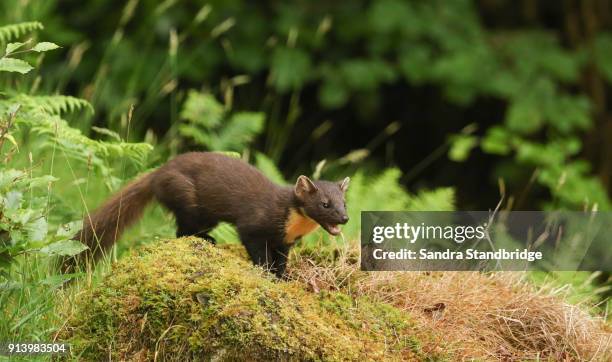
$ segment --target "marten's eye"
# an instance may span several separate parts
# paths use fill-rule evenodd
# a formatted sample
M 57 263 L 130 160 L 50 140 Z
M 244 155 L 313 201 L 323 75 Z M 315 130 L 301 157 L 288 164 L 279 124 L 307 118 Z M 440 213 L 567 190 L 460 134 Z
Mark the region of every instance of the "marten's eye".
M 327 202 L 322 202 L 322 206 L 325 208 L 329 208 L 330 206 L 331 205 Z

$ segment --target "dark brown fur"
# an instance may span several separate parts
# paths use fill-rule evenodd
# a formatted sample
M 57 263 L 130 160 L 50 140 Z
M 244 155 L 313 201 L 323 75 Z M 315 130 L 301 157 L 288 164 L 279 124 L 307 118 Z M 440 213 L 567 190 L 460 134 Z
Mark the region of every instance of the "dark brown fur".
M 294 240 L 302 236 L 298 230 L 312 231 L 312 219 L 331 233 L 337 233 L 339 229 L 333 226 L 348 222 L 345 206 L 344 194 L 348 185 L 348 178 L 339 183 L 326 181 L 312 181 L 304 176 L 300 176 L 295 186 L 280 186 L 272 182 L 258 170 L 244 161 L 216 153 L 187 153 L 177 157 L 158 169 L 130 183 L 107 201 L 89 217 L 85 217 L 83 230 L 75 237 L 90 247 L 89 254 L 96 257 L 111 247 L 120 236 L 124 229 L 140 218 L 146 205 L 155 198 L 175 215 L 178 237 L 192 235 L 203 236 L 215 241 L 206 234 L 220 222 L 227 222 L 236 226 L 242 241 L 254 263 L 266 266 L 278 276 L 283 276 L 288 252 Z

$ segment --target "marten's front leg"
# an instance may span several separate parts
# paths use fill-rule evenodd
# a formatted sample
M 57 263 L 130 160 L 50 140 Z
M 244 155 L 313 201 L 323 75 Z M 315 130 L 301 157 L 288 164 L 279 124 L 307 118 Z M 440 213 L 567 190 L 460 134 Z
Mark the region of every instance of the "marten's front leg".
M 283 278 L 286 267 L 287 255 L 289 248 L 272 236 L 268 235 L 264 236 L 256 232 L 248 232 L 244 230 L 240 230 L 240 238 L 248 253 L 253 263 L 262 267 L 280 278 Z
M 286 274 L 285 274 L 288 256 L 290 250 L 290 246 L 283 244 L 281 244 L 272 250 L 272 255 L 273 261 L 272 265 L 271 270 L 278 278 L 282 279 L 286 279 Z

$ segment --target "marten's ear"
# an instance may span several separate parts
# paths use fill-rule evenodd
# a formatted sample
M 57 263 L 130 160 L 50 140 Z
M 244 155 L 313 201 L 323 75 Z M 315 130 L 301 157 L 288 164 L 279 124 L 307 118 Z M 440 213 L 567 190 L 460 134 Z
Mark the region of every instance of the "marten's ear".
M 309 194 L 316 192 L 318 189 L 316 186 L 307 176 L 300 175 L 297 180 L 294 189 L 295 194 L 298 198 L 302 200 Z
M 343 193 L 345 193 L 348 188 L 350 180 L 350 179 L 351 178 L 347 177 L 342 180 L 343 181 L 338 182 L 339 186 Z

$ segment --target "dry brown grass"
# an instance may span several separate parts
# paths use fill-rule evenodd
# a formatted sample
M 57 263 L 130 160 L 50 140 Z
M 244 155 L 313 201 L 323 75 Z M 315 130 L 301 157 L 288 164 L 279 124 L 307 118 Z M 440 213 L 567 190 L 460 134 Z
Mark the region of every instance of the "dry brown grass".
M 421 332 L 424 351 L 448 351 L 459 360 L 478 359 L 512 361 L 537 360 L 570 361 L 612 361 L 612 328 L 601 319 L 588 314 L 588 306 L 578 306 L 567 303 L 562 292 L 546 287 L 537 288 L 525 281 L 525 274 L 517 272 L 480 273 L 473 272 L 363 272 L 359 270 L 359 246 L 354 244 L 343 249 L 327 253 L 319 251 L 305 251 L 292 253 L 289 273 L 292 278 L 305 283 L 315 292 L 322 290 L 341 290 L 355 296 L 366 295 L 377 300 L 383 301 L 410 312 Z

